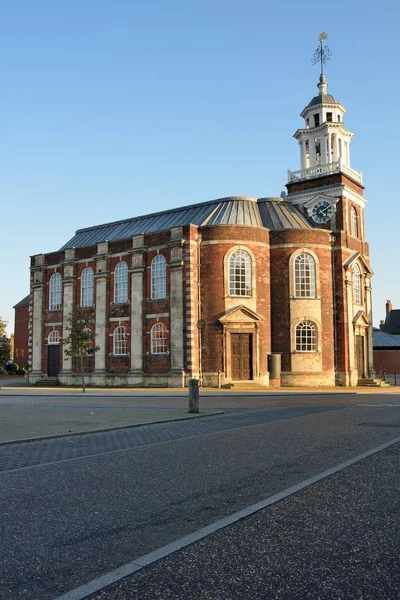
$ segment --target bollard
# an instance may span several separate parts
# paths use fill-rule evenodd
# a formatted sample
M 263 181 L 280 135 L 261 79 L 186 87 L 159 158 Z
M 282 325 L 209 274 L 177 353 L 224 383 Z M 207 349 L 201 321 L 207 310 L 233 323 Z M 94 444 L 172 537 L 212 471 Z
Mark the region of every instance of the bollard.
M 196 379 L 189 379 L 189 413 L 199 413 L 199 381 Z

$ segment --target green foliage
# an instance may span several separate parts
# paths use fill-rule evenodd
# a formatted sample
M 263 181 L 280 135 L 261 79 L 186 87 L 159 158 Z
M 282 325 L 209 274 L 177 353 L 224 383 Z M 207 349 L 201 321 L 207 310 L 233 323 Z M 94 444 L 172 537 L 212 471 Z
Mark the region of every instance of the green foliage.
M 0 367 L 0 375 L 6 375 L 8 374 L 6 370 L 4 368 Z
M 10 341 L 8 337 L 4 334 L 3 336 L 0 336 L 0 365 L 5 365 L 10 358 L 11 350 Z
M 61 341 L 65 347 L 65 352 L 67 356 L 80 358 L 82 377 L 82 386 L 84 392 L 85 390 L 84 362 L 88 356 L 93 355 L 100 348 L 94 345 L 94 338 L 90 326 L 94 326 L 94 319 L 90 310 L 82 307 L 74 307 L 72 312 L 68 320 L 68 324 L 66 328 L 68 335 Z
M 68 320 L 66 330 L 68 334 L 62 341 L 65 347 L 65 351 L 66 355 L 71 357 L 78 356 L 84 360 L 98 350 L 99 348 L 94 345 L 93 335 L 89 326 L 94 325 L 94 319 L 91 311 L 86 308 L 75 306 Z
M 8 323 L 9 322 L 5 321 L 0 315 L 0 339 L 3 339 L 1 338 L 6 337 L 6 327 Z

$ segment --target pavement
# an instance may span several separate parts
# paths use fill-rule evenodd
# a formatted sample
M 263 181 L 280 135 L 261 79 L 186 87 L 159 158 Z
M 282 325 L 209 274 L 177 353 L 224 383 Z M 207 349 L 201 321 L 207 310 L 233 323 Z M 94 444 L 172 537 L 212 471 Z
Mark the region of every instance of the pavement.
M 200 388 L 200 413 L 188 413 L 188 389 L 92 388 L 83 393 L 79 388 L 44 388 L 11 386 L 0 388 L 0 444 L 96 432 L 155 423 L 212 416 L 228 411 L 279 407 L 329 405 L 357 405 L 364 397 L 371 403 L 382 403 L 382 398 L 386 398 L 388 402 L 400 402 L 400 388 L 278 388 L 269 390 L 255 391 Z
M 212 392 L 201 391 L 201 411 L 224 411 L 204 418 L 184 419 L 26 443 L 3 445 L 0 449 L 0 491 L 2 546 L 0 553 L 1 600 L 44 600 L 88 598 L 88 594 L 77 596 L 74 590 L 176 542 L 340 464 L 384 444 L 394 444 L 393 448 L 379 452 L 380 462 L 371 457 L 276 504 L 211 535 L 108 587 L 91 588 L 92 600 L 141 600 L 158 598 L 162 600 L 300 600 L 307 598 L 326 600 L 397 599 L 398 519 L 399 454 L 393 451 L 400 438 L 400 395 L 343 393 L 273 394 Z M 24 421 L 26 409 L 55 420 L 60 409 L 77 416 L 85 411 L 125 414 L 138 411 L 163 414 L 172 409 L 187 415 L 187 394 L 167 396 L 161 390 L 141 390 L 135 395 L 101 393 L 63 395 L 64 389 L 53 395 L 0 394 L 1 409 Z
M 400 573 L 398 559 L 400 548 L 399 525 L 400 443 L 374 455 L 353 466 L 294 495 L 149 565 L 145 568 L 106 587 L 102 590 L 86 596 L 87 600 L 189 600 L 301 600 L 305 599 L 326 600 L 397 600 L 400 596 Z

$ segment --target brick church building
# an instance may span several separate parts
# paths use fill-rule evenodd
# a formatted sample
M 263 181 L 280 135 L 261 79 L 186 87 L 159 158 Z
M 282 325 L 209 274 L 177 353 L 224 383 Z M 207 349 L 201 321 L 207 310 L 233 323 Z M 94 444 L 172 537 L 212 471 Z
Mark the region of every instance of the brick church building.
M 86 307 L 94 316 L 93 339 L 99 349 L 86 365 L 90 385 L 141 386 L 184 386 L 189 378 L 198 378 L 203 386 L 234 385 L 330 385 L 353 386 L 373 373 L 371 289 L 371 268 L 364 227 L 365 196 L 361 173 L 350 167 L 350 143 L 354 133 L 344 128 L 344 106 L 328 93 L 324 74 L 320 76 L 317 93 L 302 111 L 303 125 L 294 135 L 300 150 L 300 170 L 288 172 L 287 193 L 269 198 L 229 197 L 78 230 L 60 250 L 31 257 L 30 326 L 30 384 L 55 377 L 63 384 L 79 384 L 79 374 L 61 342 L 74 304 Z M 281 356 L 281 375 L 271 382 L 267 356 L 275 352 Z

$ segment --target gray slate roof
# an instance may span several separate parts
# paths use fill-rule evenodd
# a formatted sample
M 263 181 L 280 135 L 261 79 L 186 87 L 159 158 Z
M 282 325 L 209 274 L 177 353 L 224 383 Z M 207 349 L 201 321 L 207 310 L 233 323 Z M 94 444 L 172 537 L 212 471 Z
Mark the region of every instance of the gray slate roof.
M 199 226 L 222 225 L 238 225 L 259 226 L 274 230 L 289 229 L 306 229 L 313 228 L 313 224 L 291 203 L 280 198 L 264 198 L 258 199 L 243 197 L 230 197 L 182 207 L 138 217 L 104 224 L 79 230 L 60 250 L 75 247 L 89 246 L 104 241 L 112 241 L 131 237 L 137 235 L 162 231 L 174 227 L 192 224 Z
M 400 337 L 394 336 L 374 328 L 373 331 L 373 347 L 376 349 L 383 348 L 387 348 L 400 349 Z
M 24 307 L 29 306 L 29 301 L 30 297 L 28 294 L 26 297 L 16 304 L 13 308 L 15 309 Z
M 381 330 L 389 334 L 400 334 L 400 309 L 392 309 L 386 317 L 384 325 L 383 325 Z
M 307 108 L 310 107 L 318 105 L 323 103 L 332 104 L 339 104 L 337 100 L 330 94 L 324 94 L 322 95 L 318 95 L 312 98 L 308 105 L 307 104 Z

